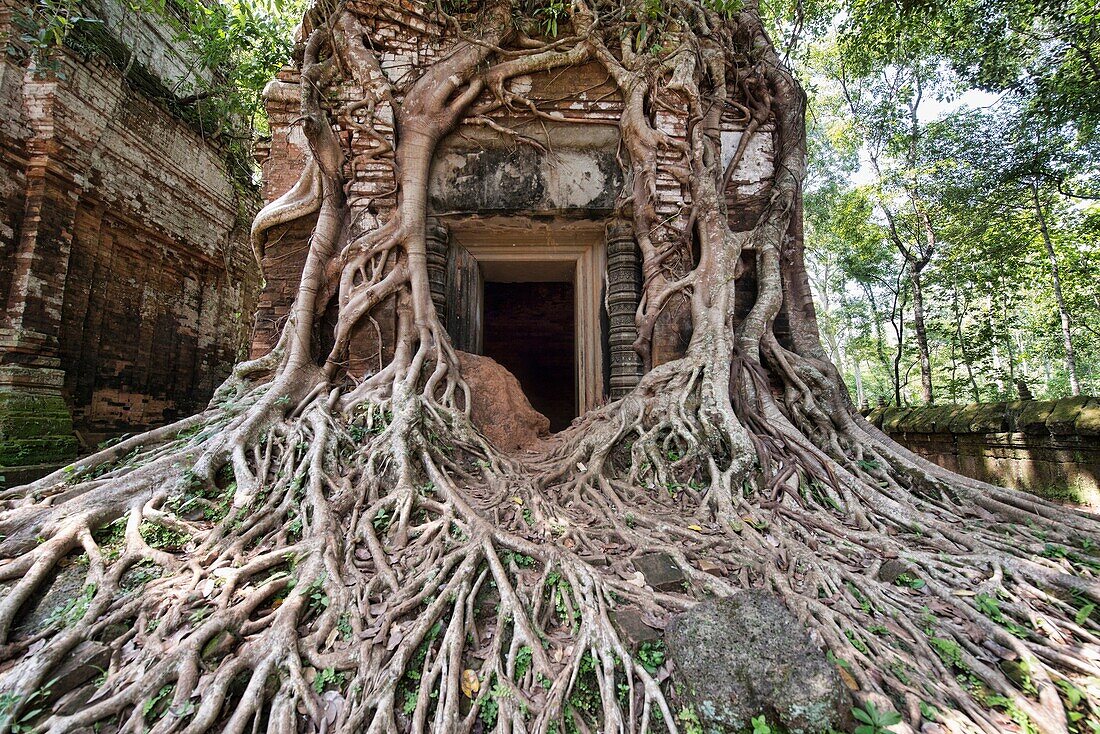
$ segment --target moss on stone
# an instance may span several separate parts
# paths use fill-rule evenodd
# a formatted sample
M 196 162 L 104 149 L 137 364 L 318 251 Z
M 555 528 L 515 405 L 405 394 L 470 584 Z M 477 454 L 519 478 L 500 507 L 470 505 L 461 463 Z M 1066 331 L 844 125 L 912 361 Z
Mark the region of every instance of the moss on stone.
M 881 426 L 883 430 L 889 433 L 904 431 L 905 422 L 908 415 L 913 409 L 911 408 L 888 408 L 883 412 Z
M 1076 432 L 1080 434 L 1093 435 L 1100 434 L 1100 398 L 1091 398 L 1079 409 L 1074 426 Z
M 941 430 L 948 431 L 955 433 L 969 433 L 971 425 L 978 417 L 981 412 L 981 404 L 970 404 L 968 405 L 955 406 L 949 421 L 947 421 L 941 426 Z
M 1069 397 L 1055 401 L 1051 411 L 1046 420 L 1046 425 L 1052 434 L 1070 434 L 1075 432 L 1076 421 L 1082 409 L 1090 400 L 1086 397 Z
M 77 444 L 68 407 L 61 396 L 38 393 L 0 392 L 0 466 L 20 466 L 68 461 L 76 456 Z
M 1025 401 L 1016 421 L 1016 430 L 1025 433 L 1045 433 L 1047 429 L 1046 422 L 1055 406 L 1055 401 Z

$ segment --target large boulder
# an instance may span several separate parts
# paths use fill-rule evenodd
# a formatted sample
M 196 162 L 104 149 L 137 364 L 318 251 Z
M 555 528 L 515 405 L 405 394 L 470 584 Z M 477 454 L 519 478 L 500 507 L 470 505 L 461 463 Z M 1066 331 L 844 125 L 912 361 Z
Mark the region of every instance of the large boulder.
M 509 452 L 532 445 L 549 433 L 550 421 L 531 406 L 518 381 L 507 369 L 489 357 L 462 352 L 458 352 L 461 372 L 471 391 L 471 421 L 494 446 L 502 451 Z
M 851 697 L 835 666 L 813 645 L 807 632 L 777 596 L 767 591 L 744 591 L 725 598 L 708 600 L 673 619 L 666 631 L 669 656 L 675 665 L 674 680 L 682 686 L 682 693 L 698 715 L 706 734 L 738 734 L 752 729 L 751 718 L 761 715 L 791 734 L 814 734 L 831 730 L 851 730 Z

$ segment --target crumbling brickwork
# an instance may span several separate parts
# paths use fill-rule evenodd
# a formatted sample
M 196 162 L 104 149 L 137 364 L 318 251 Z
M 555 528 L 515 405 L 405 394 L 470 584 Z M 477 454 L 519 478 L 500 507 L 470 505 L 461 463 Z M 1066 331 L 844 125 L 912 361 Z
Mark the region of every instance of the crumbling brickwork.
M 505 106 L 490 111 L 488 124 L 464 124 L 441 142 L 433 160 L 428 197 L 434 242 L 451 232 L 449 267 L 443 268 L 443 252 L 433 254 L 434 278 L 456 272 L 455 258 L 470 261 L 456 234 L 464 231 L 497 232 L 502 242 L 529 242 L 532 231 L 569 232 L 568 223 L 592 221 L 610 225 L 602 250 L 615 255 L 612 265 L 595 284 L 614 296 L 615 318 L 603 313 L 603 355 L 611 365 L 601 376 L 604 398 L 623 395 L 636 383 L 640 362 L 628 349 L 637 334 L 632 317 L 641 284 L 611 283 L 610 278 L 642 277 L 623 254 L 622 238 L 634 239 L 630 225 L 615 208 L 631 174 L 620 167 L 623 157 L 618 127 L 623 105 L 622 96 L 600 63 L 591 62 L 517 78 L 511 82 L 537 107 L 538 115 Z M 397 84 L 418 74 L 452 42 L 447 28 L 439 26 L 419 2 L 396 0 L 351 1 L 347 8 L 359 17 L 380 60 L 381 73 Z M 363 231 L 386 219 L 394 207 L 395 183 L 390 162 L 373 154 L 374 140 L 361 129 L 339 123 L 361 101 L 362 91 L 355 83 L 345 82 L 325 97 L 352 152 L 344 172 L 353 220 Z M 313 215 L 271 230 L 267 238 L 263 266 L 265 286 L 261 295 L 252 345 L 253 357 L 267 352 L 276 341 L 291 306 L 305 259 Z M 273 135 L 262 156 L 265 201 L 272 202 L 294 186 L 306 158 L 306 140 L 298 124 L 300 109 L 297 69 L 287 68 L 264 92 Z M 765 125 L 747 148 L 726 189 L 734 231 L 750 231 L 769 198 L 773 163 L 773 132 Z M 659 152 L 656 208 L 662 224 L 654 239 L 678 242 L 691 203 L 675 150 Z M 692 332 L 684 303 L 671 300 L 654 333 L 653 364 L 681 356 Z M 673 90 L 653 106 L 655 126 L 675 139 L 685 141 L 688 125 L 686 106 Z M 455 309 L 471 308 L 469 304 L 442 301 L 444 293 L 468 293 L 467 282 L 456 288 L 441 281 L 432 285 L 454 342 L 462 350 L 479 341 L 453 331 Z M 377 331 L 365 328 L 349 352 L 350 367 L 378 352 Z M 723 153 L 727 161 L 733 158 L 745 126 L 732 112 L 724 118 Z M 393 144 L 393 109 L 375 109 L 375 120 L 390 121 L 375 128 Z M 392 306 L 384 302 L 374 313 L 380 332 L 392 331 Z M 738 288 L 737 300 L 744 313 L 752 303 L 753 295 Z M 752 270 L 755 260 L 750 242 L 744 251 L 745 267 Z M 552 245 L 574 245 L 563 234 Z M 534 138 L 541 146 L 526 145 L 518 136 Z M 491 100 L 488 91 L 477 104 Z M 520 135 L 501 134 L 506 127 Z
M 201 409 L 245 348 L 259 277 L 247 240 L 247 228 L 259 200 L 249 187 L 233 180 L 221 152 L 189 126 L 146 97 L 107 59 L 60 49 L 49 69 L 39 68 L 20 51 L 13 15 L 19 8 L 7 5 L 0 12 L 0 45 L 15 47 L 0 63 L 0 299 L 5 307 L 0 326 L 0 468 L 63 461 L 106 436 L 165 423 Z M 185 70 L 171 33 L 144 16 L 130 14 L 125 35 L 146 75 Z

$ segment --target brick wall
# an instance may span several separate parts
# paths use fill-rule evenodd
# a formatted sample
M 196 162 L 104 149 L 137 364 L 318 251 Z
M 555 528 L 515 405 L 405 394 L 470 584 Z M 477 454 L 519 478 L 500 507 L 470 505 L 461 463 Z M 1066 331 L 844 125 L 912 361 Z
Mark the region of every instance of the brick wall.
M 245 349 L 260 276 L 247 241 L 247 229 L 259 202 L 257 195 L 231 177 L 221 152 L 192 128 L 149 99 L 103 56 L 80 55 L 67 49 L 57 53 L 56 68 L 40 72 L 17 53 L 0 58 L 0 299 L 6 307 L 0 322 L 0 467 L 71 459 L 80 440 L 87 449 L 103 437 L 162 424 L 200 409 Z M 186 57 L 169 31 L 133 13 L 121 40 L 135 44 L 145 80 L 156 74 L 165 86 L 187 80 Z M 0 39 L 13 33 L 9 5 L 0 14 Z M 122 21 L 115 14 L 105 26 L 112 29 Z M 50 422 L 33 417 L 46 412 Z

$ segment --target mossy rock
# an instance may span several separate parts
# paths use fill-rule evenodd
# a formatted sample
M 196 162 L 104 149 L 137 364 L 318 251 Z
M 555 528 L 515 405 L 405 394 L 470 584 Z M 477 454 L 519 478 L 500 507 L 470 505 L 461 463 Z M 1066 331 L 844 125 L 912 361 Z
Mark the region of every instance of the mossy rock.
M 884 415 L 890 409 L 885 406 L 878 406 L 866 413 L 865 418 L 869 423 L 877 427 L 881 428 Z
M 969 428 L 971 433 L 1002 433 L 1011 430 L 1011 421 L 1005 403 L 985 403 L 976 405 L 976 410 L 971 412 Z
M 706 600 L 673 619 L 666 632 L 669 654 L 676 668 L 672 677 L 708 734 L 735 734 L 752 729 L 751 718 L 763 715 L 772 727 L 793 734 L 809 734 L 833 730 L 851 731 L 851 696 L 836 668 L 811 641 L 808 632 L 774 593 L 756 590 L 741 592 L 725 598 Z
M 1100 398 L 1093 398 L 1089 399 L 1079 410 L 1074 425 L 1074 429 L 1076 433 L 1086 435 L 1100 435 Z
M 888 433 L 895 433 L 905 430 L 904 428 L 907 416 L 914 409 L 904 407 L 900 408 L 893 407 L 885 409 L 882 415 L 881 426 L 882 430 Z
M 1025 401 L 1016 421 L 1016 431 L 1035 434 L 1048 432 L 1047 420 L 1056 406 L 1056 401 Z
M 1073 434 L 1076 430 L 1076 421 L 1081 411 L 1089 401 L 1088 397 L 1077 396 L 1057 400 L 1046 420 L 1046 427 L 1053 434 Z
M 972 424 L 980 418 L 984 413 L 983 404 L 974 403 L 957 407 L 949 423 L 943 428 L 954 433 L 970 433 Z

